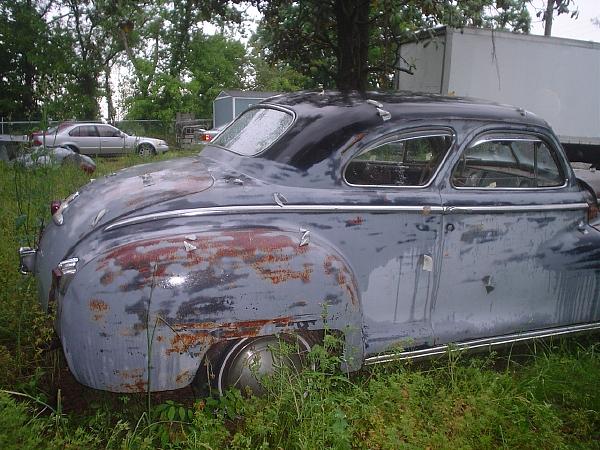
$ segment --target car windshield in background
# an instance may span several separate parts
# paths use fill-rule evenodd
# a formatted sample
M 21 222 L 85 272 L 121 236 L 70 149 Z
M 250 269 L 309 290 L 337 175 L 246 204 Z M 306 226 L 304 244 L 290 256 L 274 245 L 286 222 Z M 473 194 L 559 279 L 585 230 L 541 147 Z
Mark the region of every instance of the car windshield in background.
M 236 153 L 247 156 L 253 156 L 258 154 L 265 150 L 281 136 L 289 127 L 293 121 L 293 117 L 291 113 L 277 109 L 271 108 L 253 108 L 244 113 L 222 132 L 218 136 L 213 143 Z

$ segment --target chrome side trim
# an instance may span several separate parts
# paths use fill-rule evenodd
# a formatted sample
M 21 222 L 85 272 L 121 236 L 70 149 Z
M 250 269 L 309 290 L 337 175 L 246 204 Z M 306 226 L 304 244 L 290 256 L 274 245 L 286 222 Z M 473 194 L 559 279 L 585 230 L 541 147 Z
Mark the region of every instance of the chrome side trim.
M 474 206 L 470 207 L 456 206 L 444 206 L 444 214 L 461 214 L 484 213 L 524 212 L 538 212 L 564 210 L 581 210 L 586 209 L 590 206 L 586 203 L 569 203 L 565 204 L 556 204 L 534 205 L 521 205 L 483 206 Z
M 425 349 L 378 355 L 366 358 L 364 364 L 369 365 L 400 360 L 417 359 L 441 355 L 451 351 L 473 350 L 477 349 L 497 347 L 535 339 L 540 339 L 552 337 L 586 332 L 600 330 L 600 322 L 593 323 L 561 327 L 547 329 L 499 336 L 438 346 Z
M 456 206 L 429 206 L 417 205 L 413 206 L 393 205 L 311 205 L 307 204 L 293 205 L 254 205 L 211 207 L 175 210 L 137 216 L 117 221 L 105 227 L 103 231 L 108 231 L 125 226 L 147 222 L 174 218 L 237 214 L 255 214 L 276 212 L 297 213 L 346 213 L 350 212 L 393 213 L 403 212 L 414 213 L 420 213 L 424 215 L 435 214 L 501 213 L 508 212 L 529 212 L 588 209 L 587 203 L 570 203 L 565 204 L 528 205 L 455 207 Z
M 124 226 L 151 221 L 166 219 L 186 217 L 194 217 L 216 215 L 241 214 L 250 214 L 276 212 L 299 213 L 311 212 L 318 213 L 369 212 L 380 213 L 391 213 L 404 212 L 421 213 L 425 215 L 436 213 L 443 213 L 444 209 L 440 206 L 363 205 L 293 205 L 283 204 L 282 206 L 276 205 L 254 205 L 234 206 L 212 207 L 177 210 L 144 215 L 121 220 L 107 226 L 104 230 L 109 231 Z

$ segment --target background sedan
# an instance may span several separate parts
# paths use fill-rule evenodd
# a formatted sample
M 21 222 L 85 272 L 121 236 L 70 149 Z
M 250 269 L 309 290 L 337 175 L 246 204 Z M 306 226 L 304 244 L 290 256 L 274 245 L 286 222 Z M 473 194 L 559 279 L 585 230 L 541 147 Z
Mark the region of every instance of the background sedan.
M 53 147 L 60 146 L 68 148 L 77 153 L 99 155 L 106 155 L 136 152 L 141 156 L 148 156 L 165 152 L 169 150 L 168 144 L 163 140 L 140 136 L 131 136 L 108 124 L 92 123 L 66 123 L 51 128 L 45 132 L 33 133 L 32 138 L 33 147 Z

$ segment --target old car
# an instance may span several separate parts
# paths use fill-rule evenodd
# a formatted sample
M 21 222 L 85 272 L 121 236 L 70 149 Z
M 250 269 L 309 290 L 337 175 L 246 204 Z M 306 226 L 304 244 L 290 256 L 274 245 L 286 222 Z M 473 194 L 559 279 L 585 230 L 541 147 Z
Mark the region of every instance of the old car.
M 32 147 L 51 147 L 61 146 L 72 150 L 77 153 L 92 155 L 114 155 L 135 152 L 144 157 L 163 153 L 169 150 L 168 144 L 164 140 L 140 136 L 131 136 L 110 125 L 100 123 L 64 122 L 44 132 L 32 133 Z
M 41 305 L 56 314 L 55 326 L 72 373 L 85 386 L 116 392 L 173 390 L 209 379 L 221 392 L 231 385 L 257 387 L 257 373 L 270 373 L 275 365 L 270 349 L 280 338 L 297 348 L 289 364 L 303 363 L 303 354 L 329 330 L 343 339 L 342 370 L 354 371 L 367 364 L 439 354 L 451 348 L 491 347 L 531 339 L 600 329 L 600 241 L 597 200 L 589 186 L 577 180 L 554 133 L 545 121 L 519 108 L 451 97 L 371 93 L 364 95 L 306 91 L 273 97 L 246 110 L 197 156 L 132 167 L 87 184 L 58 205 L 36 248 L 21 248 L 21 270 L 37 275 Z
M 60 166 L 74 166 L 78 167 L 85 172 L 90 174 L 94 172 L 96 168 L 96 164 L 91 157 L 77 153 L 70 149 L 65 147 L 57 146 L 59 147 L 47 148 L 42 147 L 16 157 L 13 164 L 21 165 L 25 167 Z

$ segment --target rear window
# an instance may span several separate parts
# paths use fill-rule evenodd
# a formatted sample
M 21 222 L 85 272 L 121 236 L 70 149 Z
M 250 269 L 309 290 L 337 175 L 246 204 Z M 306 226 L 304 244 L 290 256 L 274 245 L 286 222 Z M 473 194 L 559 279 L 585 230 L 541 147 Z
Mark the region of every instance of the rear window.
M 229 150 L 242 155 L 249 156 L 257 155 L 266 149 L 285 133 L 293 121 L 293 117 L 291 113 L 282 110 L 271 108 L 255 108 L 245 112 L 214 139 L 213 144 L 223 147 Z

